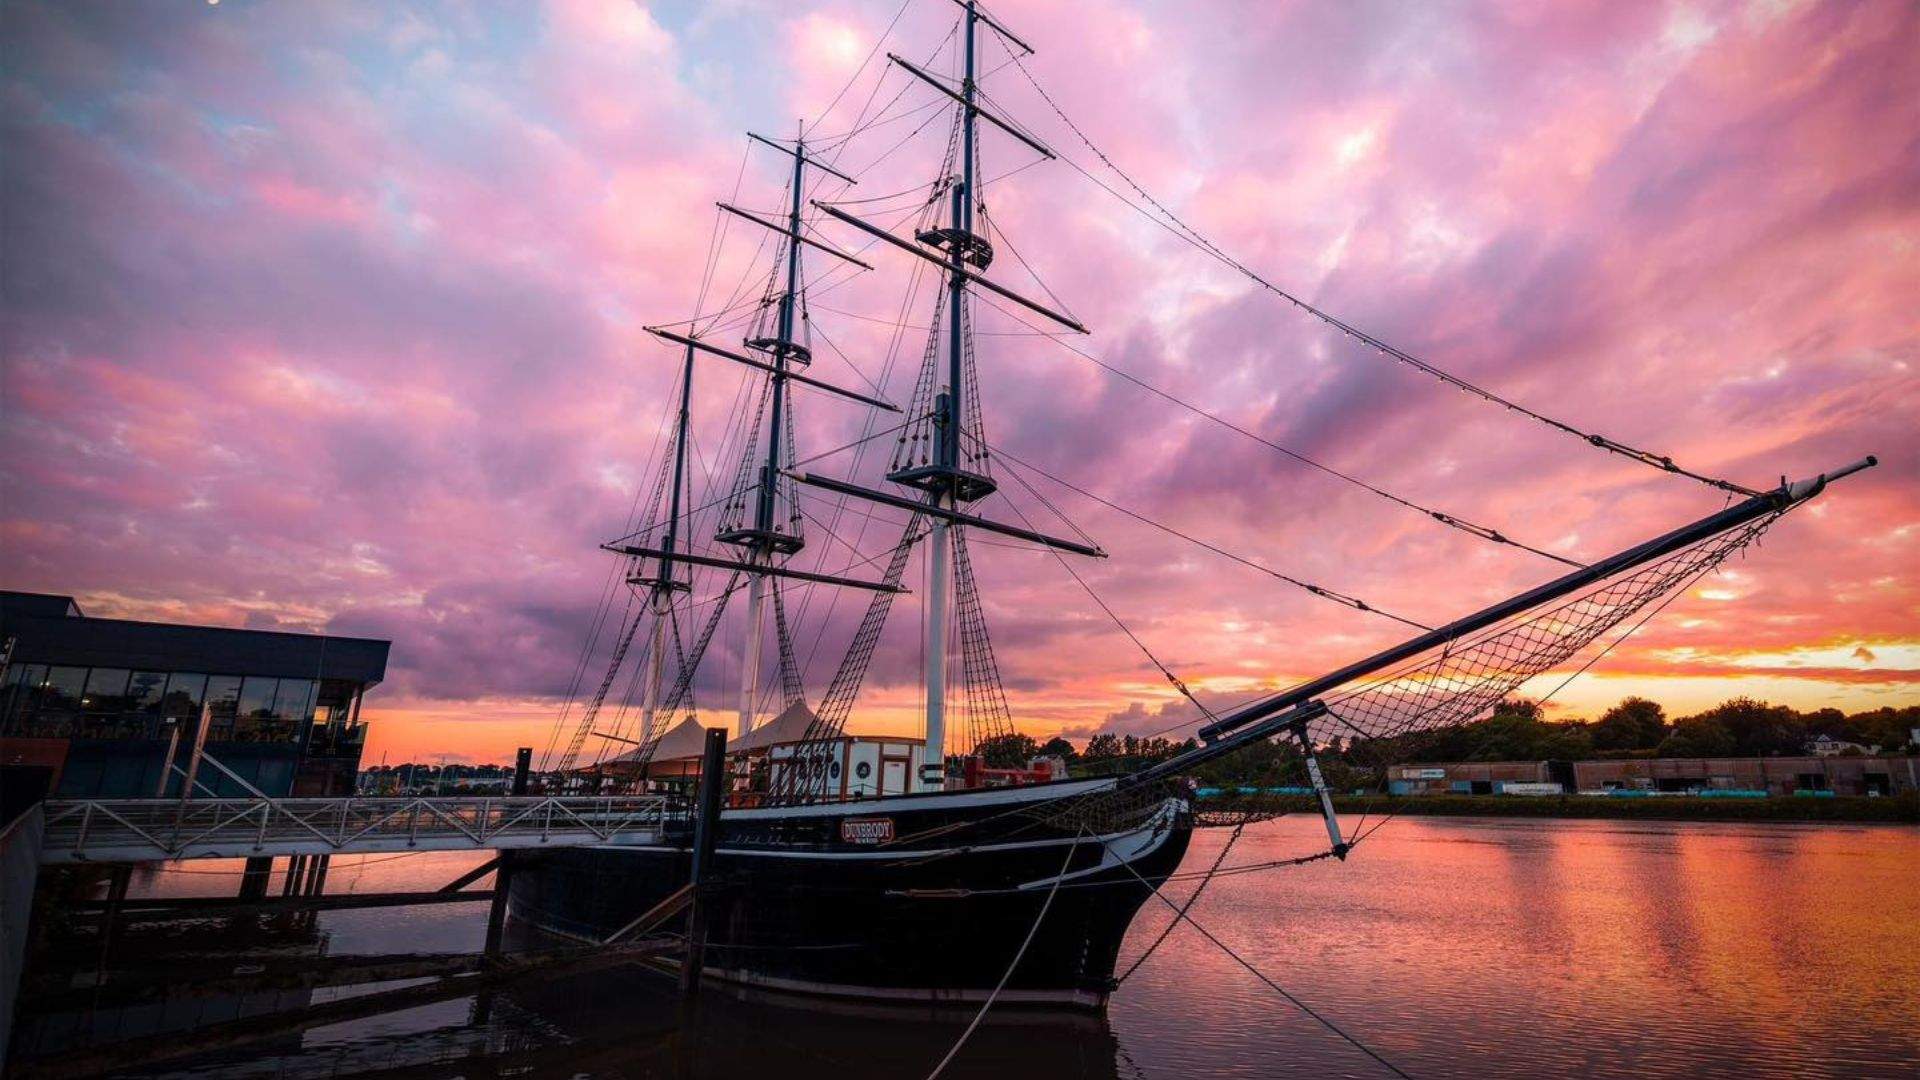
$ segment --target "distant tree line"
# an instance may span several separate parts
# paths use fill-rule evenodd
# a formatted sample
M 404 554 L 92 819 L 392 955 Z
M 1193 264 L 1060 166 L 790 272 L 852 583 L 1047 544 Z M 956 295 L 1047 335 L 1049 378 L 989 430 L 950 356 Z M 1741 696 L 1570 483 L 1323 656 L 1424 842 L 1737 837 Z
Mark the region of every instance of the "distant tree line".
M 1912 729 L 1920 726 L 1920 705 L 1847 713 L 1832 708 L 1806 712 L 1741 696 L 1670 722 L 1662 705 L 1642 697 L 1628 697 L 1594 720 L 1548 721 L 1539 703 L 1522 699 L 1501 702 L 1487 717 L 1465 725 L 1385 739 L 1331 739 L 1317 752 L 1328 781 L 1336 790 L 1378 786 L 1386 765 L 1423 762 L 1527 760 L 1580 760 L 1645 757 L 1757 757 L 1802 755 L 1812 740 L 1822 735 L 1866 749 L 1849 753 L 1896 752 L 1908 745 Z M 1079 749 L 1059 735 L 1043 743 L 1023 734 L 990 741 L 981 748 L 996 767 L 1016 767 L 1039 753 L 1064 758 L 1077 776 L 1136 771 L 1196 744 L 1192 741 L 1100 734 Z M 1193 775 L 1202 785 L 1279 787 L 1306 784 L 1304 757 L 1290 738 L 1282 737 L 1256 743 L 1198 768 Z
M 1638 696 L 1626 698 L 1594 720 L 1547 721 L 1539 704 L 1522 698 L 1500 702 L 1486 718 L 1465 725 L 1385 739 L 1332 739 L 1318 751 L 1329 785 L 1341 790 L 1378 785 L 1386 765 L 1425 762 L 1528 760 L 1579 760 L 1644 757 L 1758 757 L 1804 755 L 1810 741 L 1822 735 L 1866 748 L 1864 752 L 1894 752 L 1906 747 L 1920 720 L 1920 705 L 1849 713 L 1831 708 L 1805 712 L 1740 696 L 1701 712 L 1669 721 L 1662 705 Z M 976 750 L 992 768 L 1022 768 L 1038 755 L 1060 757 L 1075 775 L 1103 775 L 1136 771 L 1196 745 L 1195 741 L 1101 733 L 1079 748 L 1062 735 L 1042 741 L 1021 733 L 983 741 Z M 1198 768 L 1193 775 L 1203 786 L 1296 786 L 1306 784 L 1305 759 L 1289 737 L 1261 741 Z M 404 763 L 363 769 L 371 781 L 386 778 L 415 785 L 462 779 L 510 779 L 512 765 Z
M 465 777 L 470 778 L 511 778 L 515 769 L 512 764 L 410 763 L 389 765 L 373 765 L 364 767 L 361 771 L 365 774 L 379 776 L 398 774 L 411 775 L 423 778 L 444 776 L 449 779 Z

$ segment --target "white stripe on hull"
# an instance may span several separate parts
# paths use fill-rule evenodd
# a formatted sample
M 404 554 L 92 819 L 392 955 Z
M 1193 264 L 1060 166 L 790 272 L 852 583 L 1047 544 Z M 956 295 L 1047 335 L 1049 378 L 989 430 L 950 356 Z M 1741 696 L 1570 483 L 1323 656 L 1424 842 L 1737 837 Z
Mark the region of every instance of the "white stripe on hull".
M 1116 783 L 1114 778 L 1102 778 L 1067 782 L 978 789 L 961 792 L 900 795 L 844 802 L 830 802 L 791 806 L 723 809 L 722 818 L 728 820 L 754 820 L 779 817 L 858 816 L 977 806 L 994 806 L 1043 801 L 1082 795 L 1110 788 Z

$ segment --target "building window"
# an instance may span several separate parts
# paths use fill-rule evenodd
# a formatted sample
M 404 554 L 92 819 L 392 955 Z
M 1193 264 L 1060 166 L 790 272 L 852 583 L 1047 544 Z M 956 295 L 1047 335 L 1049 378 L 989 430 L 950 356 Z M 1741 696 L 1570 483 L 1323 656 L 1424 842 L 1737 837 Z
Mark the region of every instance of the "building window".
M 277 742 L 297 740 L 301 727 L 277 714 L 275 706 L 277 690 L 281 680 L 250 676 L 245 678 L 240 694 L 232 738 L 239 742 Z M 298 694 L 297 690 L 289 696 L 311 696 Z M 293 683 L 301 680 L 286 680 Z
M 243 719 L 270 719 L 273 715 L 273 700 L 278 681 L 272 678 L 248 677 L 244 681 L 238 703 L 238 716 Z
M 351 719 L 353 698 L 358 685 L 350 681 L 337 679 L 326 679 L 319 683 L 316 699 L 316 719 L 324 714 L 325 719 L 332 724 L 344 724 Z
M 128 669 L 108 668 L 92 668 L 82 696 L 82 704 L 85 712 L 99 714 L 112 714 L 126 711 L 128 707 L 127 693 L 130 675 Z
M 200 674 L 174 673 L 168 676 L 165 693 L 160 703 L 160 714 L 167 717 L 197 722 L 206 696 L 208 676 Z
M 8 734 L 26 734 L 23 724 L 31 715 L 29 704 L 37 689 L 46 680 L 47 664 L 17 664 L 10 667 L 4 687 L 0 692 L 0 723 Z
M 204 701 L 211 717 L 207 741 L 230 741 L 233 737 L 239 708 L 242 679 L 237 676 L 215 675 L 207 679 Z
M 313 680 L 291 679 L 281 679 L 279 684 L 274 703 L 274 715 L 297 725 L 306 723 L 313 716 L 315 684 Z
M 153 716 L 165 715 L 162 708 L 168 677 L 166 672 L 137 672 L 131 675 L 127 691 L 128 709 Z
M 50 666 L 31 704 L 39 711 L 55 713 L 77 713 L 81 708 L 81 702 L 88 669 L 83 667 Z

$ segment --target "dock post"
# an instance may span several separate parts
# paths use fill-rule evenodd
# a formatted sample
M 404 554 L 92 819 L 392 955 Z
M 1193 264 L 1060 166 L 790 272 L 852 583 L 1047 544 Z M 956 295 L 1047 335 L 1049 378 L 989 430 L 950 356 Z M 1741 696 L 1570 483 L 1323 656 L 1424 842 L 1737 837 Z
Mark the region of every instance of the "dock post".
M 261 900 L 266 898 L 274 861 L 273 856 L 256 856 L 246 858 L 240 887 L 239 896 L 246 899 Z
M 499 953 L 504 927 L 513 862 L 512 853 L 502 850 L 498 854 L 484 950 L 485 956 L 494 957 Z M 522 747 L 517 749 L 515 769 L 510 792 L 511 796 L 523 796 L 527 793 L 531 760 L 531 747 Z
M 490 960 L 498 956 L 501 950 L 512 875 L 513 853 L 501 849 L 496 854 L 493 889 L 483 950 L 484 957 Z M 514 774 L 509 791 L 512 796 L 524 796 L 528 790 L 531 759 L 531 747 L 517 748 Z M 476 994 L 471 1015 L 471 1023 L 477 1026 L 489 1023 L 494 1001 L 494 992 L 489 989 Z
M 106 978 L 112 944 L 118 925 L 121 910 L 129 888 L 132 867 L 128 864 L 115 864 L 110 870 L 107 902 L 101 919 L 99 931 L 100 945 L 95 974 L 95 986 L 103 984 Z
M 686 958 L 682 966 L 680 987 L 684 1003 L 696 995 L 703 967 L 710 904 L 702 894 L 708 878 L 717 838 L 725 758 L 726 730 L 710 727 L 706 732 L 694 832 L 691 875 L 694 892 L 689 914 Z

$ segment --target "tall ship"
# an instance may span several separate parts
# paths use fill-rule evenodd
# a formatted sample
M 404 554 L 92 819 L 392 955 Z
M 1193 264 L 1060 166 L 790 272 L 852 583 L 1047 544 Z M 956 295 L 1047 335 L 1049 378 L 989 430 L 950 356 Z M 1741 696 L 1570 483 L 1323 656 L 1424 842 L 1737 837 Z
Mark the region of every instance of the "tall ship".
M 777 161 L 786 181 L 778 209 L 719 202 L 694 317 L 648 328 L 678 362 L 662 448 L 627 532 L 603 545 L 617 564 L 542 768 L 599 788 L 689 793 L 714 695 L 734 692 L 736 720 L 704 899 L 707 976 L 762 988 L 865 999 L 1103 1007 L 1127 927 L 1181 865 L 1195 824 L 1190 771 L 1258 741 L 1284 740 L 1298 753 L 1327 829 L 1326 856 L 1344 858 L 1353 841 L 1336 815 L 1318 760 L 1335 739 L 1389 753 L 1408 736 L 1474 721 L 1521 686 L 1637 625 L 1832 481 L 1873 461 L 1764 490 L 1744 488 L 1526 408 L 1408 354 L 1268 283 L 1176 218 L 1129 178 L 1114 195 L 1298 309 L 1386 358 L 1616 455 L 1721 490 L 1725 508 L 1595 562 L 1572 560 L 1356 479 L 1270 442 L 1274 449 L 1486 542 L 1518 546 L 1556 563 L 1551 580 L 1435 628 L 1398 617 L 1336 589 L 1257 567 L 1327 602 L 1406 623 L 1403 640 L 1326 674 L 1227 708 L 1208 705 L 1138 639 L 1075 566 L 1108 554 L 1079 529 L 1036 525 L 1021 503 L 1066 520 L 1028 477 L 1053 478 L 989 443 L 976 316 L 988 310 L 1015 331 L 1060 343 L 1088 331 L 1049 290 L 1010 286 L 1009 261 L 1040 277 L 994 220 L 985 194 L 998 179 L 1060 155 L 985 94 L 982 54 L 1026 77 L 1030 46 L 974 0 L 956 0 L 953 27 L 926 60 L 868 57 L 883 73 L 848 131 L 749 136 L 749 153 Z M 1107 775 L 1071 776 L 1057 760 L 1005 757 L 1019 747 L 970 550 L 976 541 L 1045 551 L 1192 707 L 1197 729 L 1176 754 Z M 544 930 L 598 943 L 681 917 L 695 855 L 691 830 L 643 845 L 519 853 L 510 882 L 511 915 Z M 895 275 L 905 286 L 899 318 L 840 313 L 889 325 L 893 340 L 882 373 L 871 379 L 826 336 L 813 300 L 856 274 Z M 916 732 L 851 724 L 897 599 L 917 599 L 919 617 L 898 636 L 920 655 Z M 883 160 L 945 118 L 947 141 L 928 181 L 892 195 L 864 195 L 853 147 L 873 146 Z M 794 413 L 814 407 L 858 410 L 860 438 L 834 446 L 800 446 Z M 709 371 L 731 370 L 734 407 L 705 434 L 692 420 Z M 716 281 L 725 236 L 747 236 L 755 254 L 728 296 Z M 807 659 L 839 656 L 826 685 L 809 698 Z M 981 149 L 989 137 L 1017 158 L 988 179 Z M 823 373 L 815 345 L 824 343 L 856 381 Z M 847 596 L 866 603 L 857 620 L 832 618 Z M 1119 171 L 1062 112 L 1060 119 L 1106 167 Z

